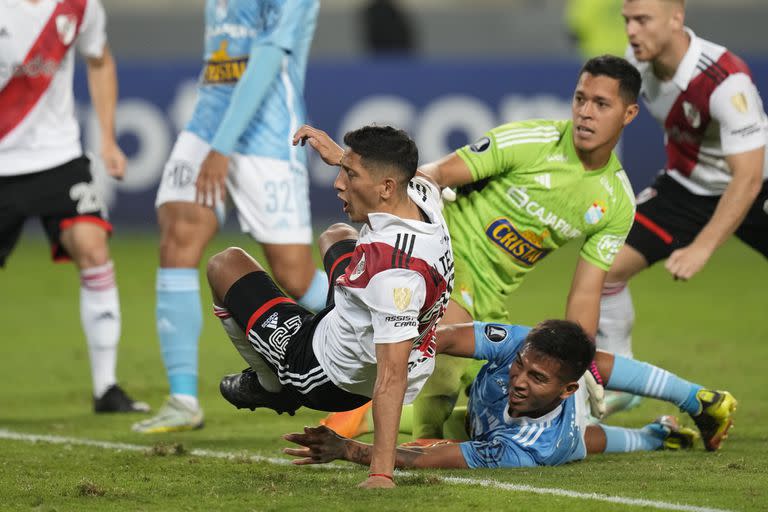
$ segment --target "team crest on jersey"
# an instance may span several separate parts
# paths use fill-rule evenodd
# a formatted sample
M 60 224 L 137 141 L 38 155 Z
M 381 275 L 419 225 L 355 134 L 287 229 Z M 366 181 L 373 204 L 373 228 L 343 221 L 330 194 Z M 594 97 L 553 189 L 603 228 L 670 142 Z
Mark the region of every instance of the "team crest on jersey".
M 734 107 L 738 112 L 742 113 L 746 113 L 748 109 L 748 105 L 746 97 L 743 93 L 738 93 L 731 97 L 731 102 Z
M 489 137 L 483 137 L 478 140 L 469 146 L 471 151 L 477 153 L 481 153 L 485 151 L 489 148 L 491 142 Z
M 607 209 L 605 205 L 602 201 L 595 201 L 591 205 L 586 212 L 584 216 L 585 220 L 588 224 L 593 225 L 599 223 L 602 219 Z
M 360 277 L 364 273 L 365 269 L 365 254 L 363 254 L 360 260 L 352 273 L 349 277 L 350 281 L 354 280 Z
M 686 119 L 691 127 L 695 129 L 700 127 L 701 123 L 701 115 L 698 109 L 694 105 L 687 101 L 683 101 L 682 106 Z
M 546 230 L 540 235 L 530 230 L 519 232 L 509 219 L 503 217 L 494 220 L 486 229 L 486 235 L 496 244 L 525 267 L 531 267 L 550 252 L 550 249 L 546 249 L 542 247 L 543 239 L 550 234 Z
M 393 301 L 396 308 L 401 312 L 407 309 L 411 302 L 412 290 L 408 288 L 401 287 L 393 288 Z
M 77 17 L 73 15 L 62 14 L 57 16 L 55 22 L 59 38 L 63 45 L 68 46 L 72 43 L 76 35 L 77 23 Z

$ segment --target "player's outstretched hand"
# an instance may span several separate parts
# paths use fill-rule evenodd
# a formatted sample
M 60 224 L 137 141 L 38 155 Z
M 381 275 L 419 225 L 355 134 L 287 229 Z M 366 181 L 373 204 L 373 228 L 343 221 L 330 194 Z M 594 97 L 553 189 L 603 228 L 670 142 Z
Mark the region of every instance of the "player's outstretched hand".
M 126 157 L 120 148 L 114 140 L 103 142 L 101 150 L 101 156 L 107 171 L 110 176 L 121 181 L 124 176 L 126 165 Z
M 196 196 L 195 200 L 199 204 L 213 208 L 217 201 L 225 202 L 226 196 L 226 180 L 228 171 L 229 159 L 228 157 L 214 150 L 211 150 L 201 164 L 199 173 L 196 182 Z
M 304 125 L 298 129 L 293 138 L 293 145 L 301 144 L 302 146 L 307 143 L 316 150 L 326 164 L 333 166 L 339 166 L 344 155 L 344 151 L 339 145 L 335 143 L 327 133 L 309 125 Z
M 684 248 L 673 251 L 665 263 L 665 267 L 672 275 L 675 280 L 686 280 L 690 279 L 703 268 L 709 259 L 712 253 L 709 249 L 700 246 L 693 242 L 692 244 Z
M 346 439 L 340 436 L 327 427 L 323 426 L 318 427 L 304 427 L 304 433 L 292 433 L 283 435 L 283 439 L 304 447 L 302 448 L 284 448 L 283 453 L 296 457 L 293 463 L 299 465 L 327 463 L 344 457 L 344 446 Z

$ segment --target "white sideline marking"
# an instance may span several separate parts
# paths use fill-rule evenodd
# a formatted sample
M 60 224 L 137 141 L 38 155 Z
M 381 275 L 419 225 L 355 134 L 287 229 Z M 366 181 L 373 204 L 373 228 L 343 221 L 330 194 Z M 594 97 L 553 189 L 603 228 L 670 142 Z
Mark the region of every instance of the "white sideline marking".
M 478 479 L 446 476 L 437 478 L 442 482 L 449 484 L 489 487 L 509 491 L 548 495 L 605 502 L 630 506 L 647 507 L 664 510 L 691 512 L 731 512 L 729 510 L 642 499 L 629 498 L 595 493 L 586 493 L 556 488 L 533 487 L 528 485 L 507 483 L 486 479 Z M 151 450 L 152 446 L 102 441 L 87 439 L 48 435 L 26 434 L 0 429 L 0 439 L 20 441 L 33 443 L 40 442 L 71 445 L 87 446 L 120 451 L 146 452 Z M 289 459 L 269 457 L 257 455 L 246 455 L 242 453 L 218 451 L 202 449 L 192 449 L 185 453 L 193 456 L 233 460 L 247 459 L 256 462 L 263 462 L 283 466 L 292 465 Z M 344 466 L 330 465 L 315 465 L 307 467 L 318 469 L 340 469 Z M 416 476 L 414 472 L 398 471 L 398 476 Z

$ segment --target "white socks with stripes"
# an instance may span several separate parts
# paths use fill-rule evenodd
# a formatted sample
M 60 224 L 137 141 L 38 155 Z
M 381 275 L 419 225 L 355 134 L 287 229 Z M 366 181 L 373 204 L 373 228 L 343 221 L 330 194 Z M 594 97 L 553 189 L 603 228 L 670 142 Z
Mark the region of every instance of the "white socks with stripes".
M 267 391 L 277 393 L 283 388 L 273 371 L 266 363 L 260 354 L 256 351 L 248 340 L 244 331 L 237 323 L 226 308 L 218 306 L 214 304 L 214 313 L 221 321 L 223 328 L 230 338 L 234 346 L 246 362 L 250 365 L 252 370 L 256 373 L 260 384 Z
M 112 260 L 103 265 L 81 270 L 80 275 L 81 284 L 80 291 L 80 310 L 82 326 L 86 337 L 90 361 L 94 396 L 99 399 L 116 381 L 117 348 L 120 335 L 121 322 L 119 301 Z
M 600 308 L 600 316 L 596 342 L 596 348 L 629 358 L 633 358 L 631 335 L 635 317 L 632 300 L 627 283 L 605 283 L 603 290 Z

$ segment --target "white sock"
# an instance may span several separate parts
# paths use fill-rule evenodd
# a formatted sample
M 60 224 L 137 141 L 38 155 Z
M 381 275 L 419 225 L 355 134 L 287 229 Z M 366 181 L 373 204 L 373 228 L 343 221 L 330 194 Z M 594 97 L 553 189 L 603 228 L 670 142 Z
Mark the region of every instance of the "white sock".
M 172 397 L 176 399 L 181 402 L 190 409 L 195 410 L 199 409 L 199 402 L 197 397 L 191 395 L 185 394 L 172 394 Z
M 273 392 L 278 392 L 283 388 L 274 372 L 247 339 L 245 333 L 226 308 L 214 305 L 214 313 L 221 321 L 223 328 L 230 338 L 234 346 L 246 362 L 248 362 L 252 369 L 257 375 L 259 382 L 266 391 Z
M 121 327 L 121 320 L 119 302 L 112 261 L 103 265 L 81 270 L 80 307 L 81 321 L 87 342 L 91 367 L 93 389 L 95 398 L 101 397 L 111 385 L 116 384 L 117 349 Z
M 633 358 L 631 337 L 631 333 L 635 318 L 633 304 L 627 283 L 605 283 L 601 299 L 600 316 L 596 342 L 597 348 L 606 351 L 628 358 Z

